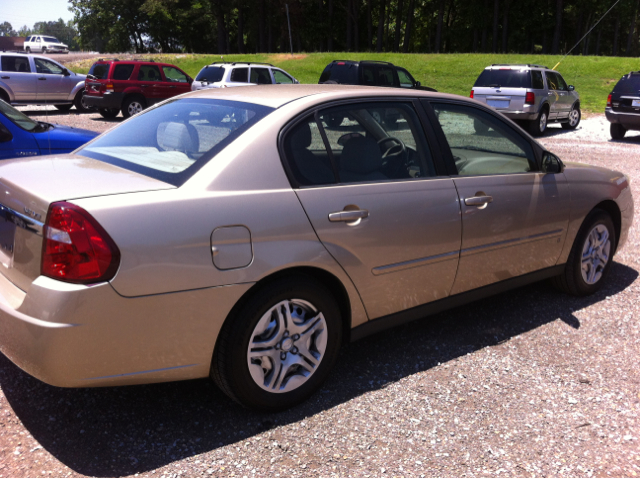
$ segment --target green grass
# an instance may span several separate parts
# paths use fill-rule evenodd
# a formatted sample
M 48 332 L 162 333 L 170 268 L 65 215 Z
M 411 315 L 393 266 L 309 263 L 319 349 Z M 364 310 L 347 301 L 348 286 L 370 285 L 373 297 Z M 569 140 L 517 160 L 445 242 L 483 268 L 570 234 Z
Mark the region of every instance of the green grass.
M 468 96 L 477 76 L 488 65 L 495 63 L 530 63 L 541 64 L 552 68 L 563 57 L 546 55 L 498 54 L 435 54 L 353 53 L 336 52 L 330 53 L 295 54 L 293 58 L 285 54 L 237 55 L 224 55 L 224 61 L 237 61 L 268 62 L 280 67 L 294 75 L 302 83 L 317 83 L 321 72 L 328 63 L 335 59 L 365 59 L 387 61 L 406 68 L 424 85 L 436 88 L 438 91 Z M 636 58 L 581 56 L 568 56 L 557 68 L 568 83 L 574 85 L 581 98 L 581 104 L 583 112 L 604 112 L 607 97 L 613 86 L 622 75 L 633 70 L 640 70 L 640 62 Z M 149 57 L 175 64 L 194 77 L 203 65 L 220 60 L 220 55 L 164 54 L 162 55 L 137 55 L 136 57 Z M 68 64 L 75 71 L 86 73 L 94 60 L 86 60 Z

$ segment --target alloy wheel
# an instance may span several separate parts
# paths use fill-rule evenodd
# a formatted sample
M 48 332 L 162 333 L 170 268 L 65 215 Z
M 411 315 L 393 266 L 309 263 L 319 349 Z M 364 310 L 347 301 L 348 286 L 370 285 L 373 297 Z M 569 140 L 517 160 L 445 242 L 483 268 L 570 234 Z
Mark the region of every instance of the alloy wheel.
M 588 235 L 582 248 L 581 267 L 582 278 L 587 284 L 592 285 L 598 282 L 602 277 L 605 268 L 610 259 L 611 245 L 610 235 L 606 226 L 602 224 L 597 224 Z
M 284 393 L 292 391 L 306 383 L 319 366 L 324 357 L 328 338 L 327 324 L 323 314 L 309 302 L 301 299 L 283 300 L 272 307 L 261 317 L 252 333 L 247 353 L 247 362 L 252 379 L 261 388 L 272 393 Z
M 540 133 L 542 133 L 546 130 L 547 122 L 547 115 L 545 111 L 543 111 L 540 116 L 539 123 L 539 127 Z
M 580 115 L 578 110 L 574 108 L 574 109 L 571 110 L 569 117 L 569 124 L 571 127 L 575 127 L 579 121 L 580 119 Z
M 143 109 L 143 107 L 141 103 L 137 101 L 134 101 L 130 102 L 127 108 L 127 110 L 130 116 L 132 116 L 136 114 L 141 112 Z

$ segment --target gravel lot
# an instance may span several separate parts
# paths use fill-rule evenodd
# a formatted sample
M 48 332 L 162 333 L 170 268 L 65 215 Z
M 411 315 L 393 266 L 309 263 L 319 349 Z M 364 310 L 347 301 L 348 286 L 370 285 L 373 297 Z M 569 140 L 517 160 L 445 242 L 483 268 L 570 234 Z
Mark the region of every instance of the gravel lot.
M 559 294 L 545 283 L 532 285 L 385 332 L 346 346 L 324 389 L 304 404 L 284 413 L 264 415 L 244 410 L 226 398 L 208 380 L 106 389 L 59 389 L 44 384 L 22 372 L 0 353 L 0 476 L 142 476 L 165 477 L 196 476 L 393 476 L 480 477 L 484 476 L 635 477 L 640 475 L 640 377 L 637 366 L 640 360 L 640 279 L 640 233 L 635 225 L 625 248 L 618 253 L 609 278 L 601 293 L 582 299 Z M 583 121 L 577 132 L 567 132 L 555 126 L 541 141 L 563 159 L 616 168 L 631 176 L 636 200 L 636 211 L 640 211 L 640 168 L 640 135 L 634 134 L 617 143 L 610 140 L 605 116 L 597 115 Z M 107 121 L 94 114 L 79 115 L 48 112 L 48 121 L 104 131 L 122 119 Z M 32 117 L 45 120 L 42 109 L 24 108 Z

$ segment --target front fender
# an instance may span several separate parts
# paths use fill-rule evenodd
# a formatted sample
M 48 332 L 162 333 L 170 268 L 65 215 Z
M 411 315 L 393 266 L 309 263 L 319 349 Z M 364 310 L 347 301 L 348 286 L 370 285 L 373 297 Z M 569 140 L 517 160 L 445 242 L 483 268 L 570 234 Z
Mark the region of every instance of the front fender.
M 74 100 L 77 93 L 85 88 L 85 80 L 78 82 L 71 91 L 68 98 L 69 102 Z
M 15 100 L 15 95 L 13 91 L 10 86 L 6 83 L 2 81 L 0 81 L 0 89 L 4 90 L 7 94 L 9 97 L 10 102 L 16 101 Z

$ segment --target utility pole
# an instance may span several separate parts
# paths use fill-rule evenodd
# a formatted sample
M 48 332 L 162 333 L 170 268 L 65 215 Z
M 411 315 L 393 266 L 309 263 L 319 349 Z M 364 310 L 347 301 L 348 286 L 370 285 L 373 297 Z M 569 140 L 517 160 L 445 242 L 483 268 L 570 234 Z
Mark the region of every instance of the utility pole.
M 288 25 L 289 36 L 290 42 L 290 46 L 291 56 L 293 57 L 292 39 L 291 32 L 290 22 L 289 13 L 288 4 L 285 4 L 286 8 L 287 17 Z

